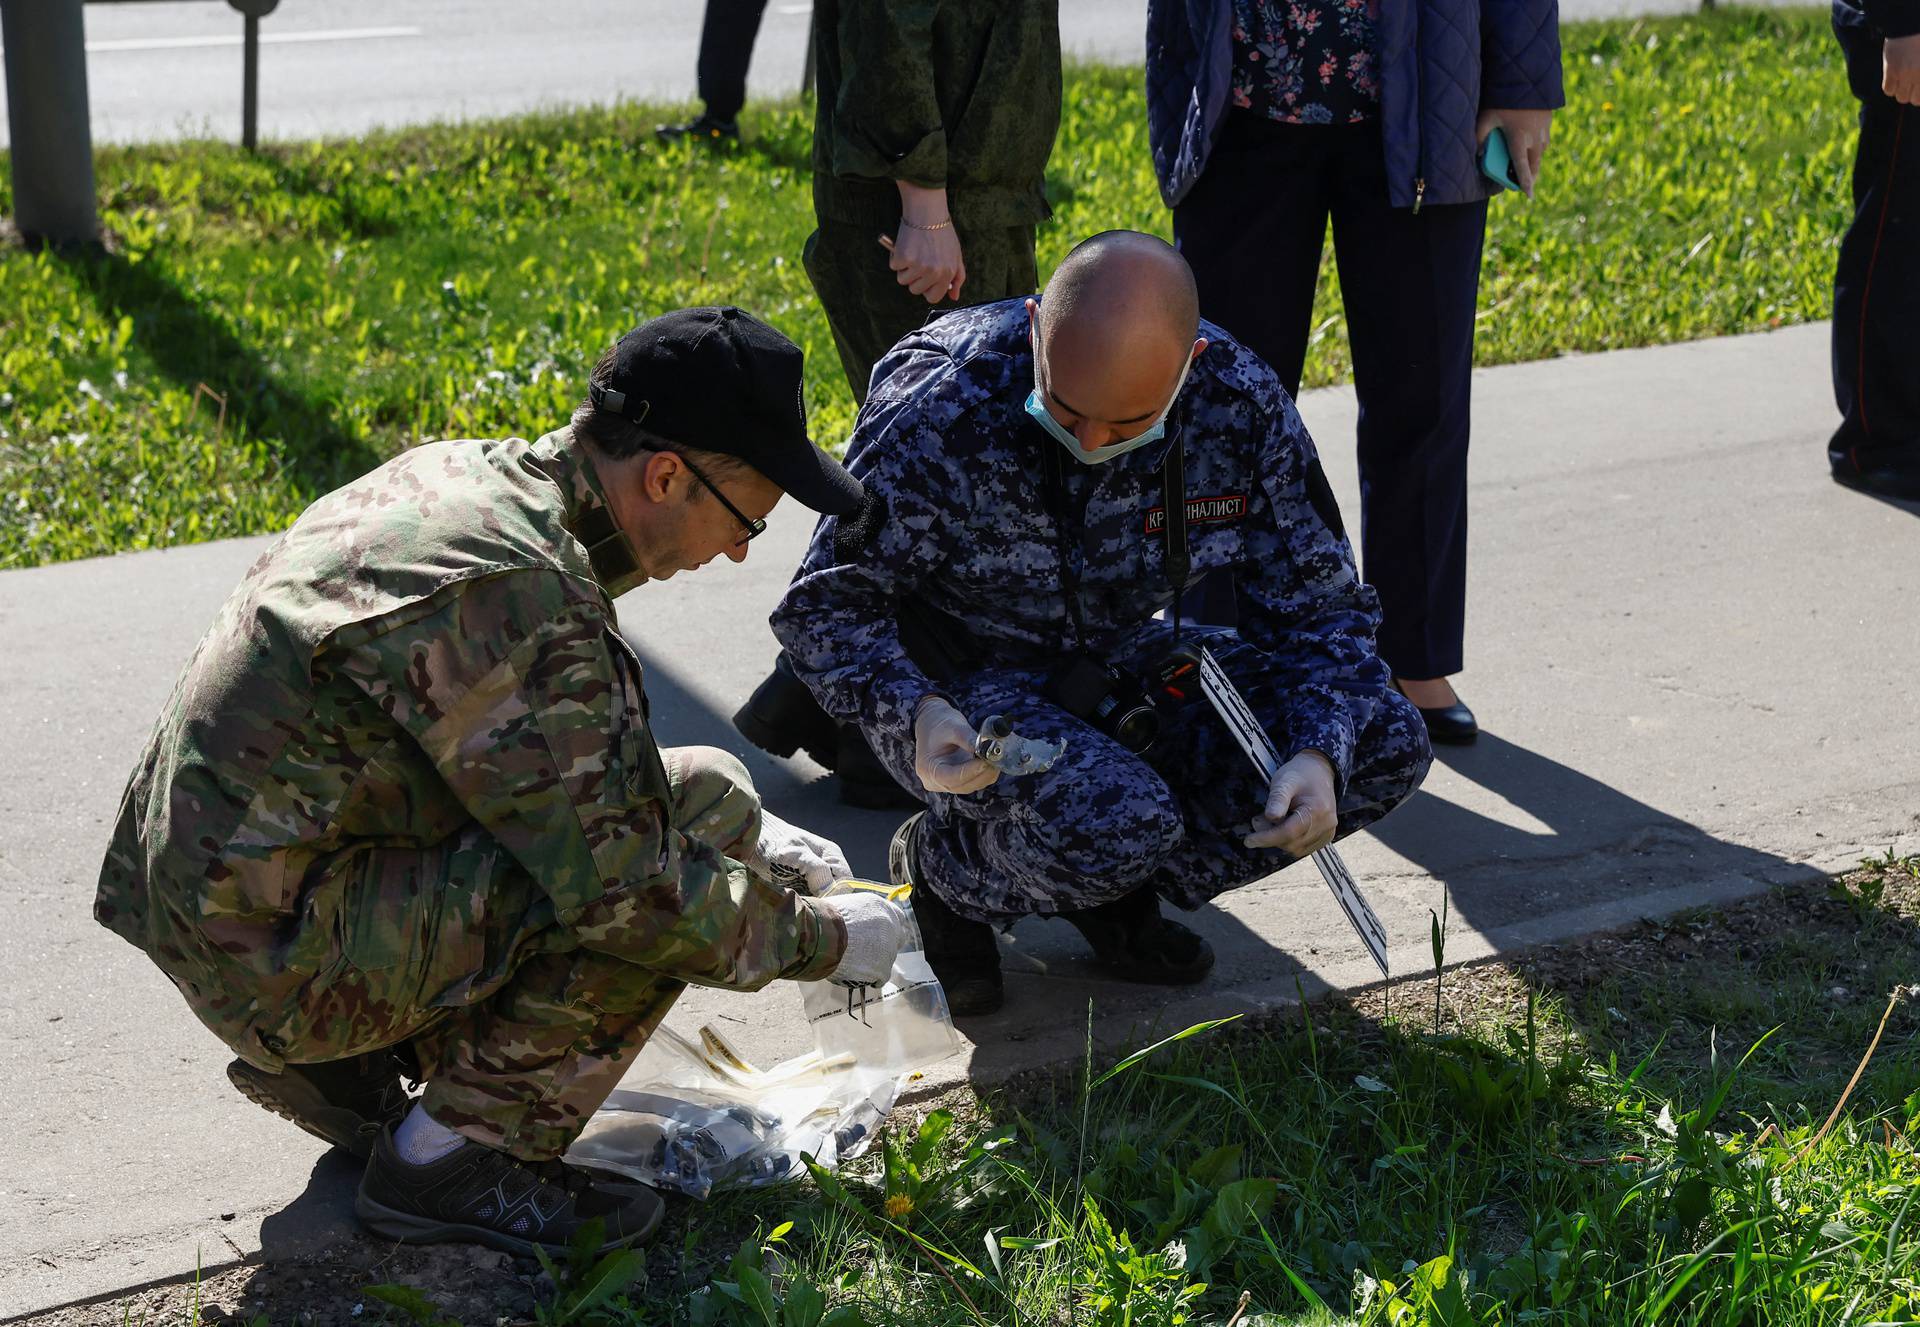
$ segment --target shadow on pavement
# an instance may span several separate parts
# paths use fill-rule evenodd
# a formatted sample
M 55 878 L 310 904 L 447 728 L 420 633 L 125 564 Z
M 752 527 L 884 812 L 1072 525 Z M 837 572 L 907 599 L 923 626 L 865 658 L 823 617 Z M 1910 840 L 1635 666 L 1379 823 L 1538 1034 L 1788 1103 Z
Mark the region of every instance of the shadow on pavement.
M 260 1228 L 261 1260 L 267 1264 L 302 1261 L 319 1253 L 358 1231 L 353 1202 L 366 1163 L 343 1150 L 334 1147 L 317 1158 L 306 1188 L 287 1206 L 263 1220 Z
M 1808 867 L 1766 852 L 1723 840 L 1549 757 L 1484 731 L 1474 746 L 1437 748 L 1437 764 L 1499 797 L 1541 825 L 1539 830 L 1517 826 L 1447 800 L 1428 788 L 1368 830 L 1372 835 L 1446 886 L 1455 913 L 1488 931 L 1526 918 L 1542 899 L 1556 908 L 1601 904 L 1615 898 L 1712 879 L 1740 877 L 1762 884 L 1784 883 L 1814 874 Z M 1533 908 L 1521 910 L 1522 892 L 1536 900 Z
M 285 384 L 272 366 L 230 327 L 222 315 L 171 279 L 160 259 L 150 256 L 135 264 L 120 254 L 81 251 L 57 255 L 110 324 L 131 317 L 135 342 L 167 378 L 190 393 L 203 384 L 223 401 L 228 430 L 244 423 L 247 433 L 271 445 L 281 466 L 309 493 L 327 492 L 367 471 L 381 458 L 340 426 L 327 407 Z

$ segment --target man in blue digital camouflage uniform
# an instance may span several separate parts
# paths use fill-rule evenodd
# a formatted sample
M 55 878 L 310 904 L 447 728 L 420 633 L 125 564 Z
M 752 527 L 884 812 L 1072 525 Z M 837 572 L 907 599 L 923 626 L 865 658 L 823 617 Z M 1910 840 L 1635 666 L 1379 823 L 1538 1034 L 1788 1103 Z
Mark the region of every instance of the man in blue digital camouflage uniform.
M 895 878 L 910 878 L 927 952 L 957 1014 L 990 1012 L 1002 999 L 993 927 L 1030 914 L 1060 916 L 1084 933 L 1102 967 L 1123 978 L 1172 984 L 1199 981 L 1213 964 L 1206 941 L 1159 912 L 1162 898 L 1186 909 L 1269 874 L 1383 815 L 1417 788 L 1432 757 L 1421 721 L 1374 651 L 1378 599 L 1359 579 L 1333 496 L 1294 405 L 1266 364 L 1198 315 L 1191 271 L 1172 247 L 1148 235 L 1113 231 L 1082 243 L 1059 267 L 1042 300 L 1012 300 L 951 313 L 902 341 L 878 364 L 846 458 L 870 497 L 857 515 L 825 518 L 772 623 L 798 674 L 834 718 L 857 723 L 896 780 L 927 792 L 928 810 L 903 824 L 892 849 Z M 1157 619 L 1179 585 L 1219 569 L 1235 579 L 1239 626 L 1179 633 L 1214 654 L 1277 745 L 1283 763 L 1270 783 L 1256 774 L 1221 721 L 1184 681 L 1157 697 L 1158 733 L 1149 746 L 1099 710 L 1103 695 L 1138 698 L 1176 642 L 1177 622 Z M 988 714 L 1006 715 L 1021 736 L 1065 743 L 1065 754 L 1046 772 L 1008 777 L 975 755 L 976 725 Z

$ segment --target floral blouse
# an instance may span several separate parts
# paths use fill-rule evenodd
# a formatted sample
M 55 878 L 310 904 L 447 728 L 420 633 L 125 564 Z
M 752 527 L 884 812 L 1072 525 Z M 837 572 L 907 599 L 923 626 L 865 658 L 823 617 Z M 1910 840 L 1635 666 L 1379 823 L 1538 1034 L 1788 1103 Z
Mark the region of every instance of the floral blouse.
M 1378 108 L 1375 25 L 1381 0 L 1233 0 L 1232 105 L 1284 122 L 1307 124 L 1359 123 L 1374 118 Z

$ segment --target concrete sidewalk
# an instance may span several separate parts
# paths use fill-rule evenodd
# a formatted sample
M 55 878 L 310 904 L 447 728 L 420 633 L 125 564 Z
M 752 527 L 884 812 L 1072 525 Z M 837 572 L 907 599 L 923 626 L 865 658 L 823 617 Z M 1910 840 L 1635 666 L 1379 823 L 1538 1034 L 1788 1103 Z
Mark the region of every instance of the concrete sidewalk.
M 1888 849 L 1920 850 L 1920 713 L 1912 681 L 1920 652 L 1920 505 L 1882 503 L 1831 484 L 1822 449 L 1832 418 L 1824 325 L 1759 336 L 1486 370 L 1477 376 L 1469 667 L 1460 687 L 1487 727 L 1479 746 L 1445 754 L 1420 796 L 1345 851 L 1393 936 L 1396 974 L 1429 965 L 1427 910 L 1451 894 L 1450 963 L 1749 892 Z M 221 1072 L 227 1057 L 147 961 L 89 920 L 95 870 L 125 777 L 180 664 L 262 542 L 245 540 L 0 575 L 0 1099 L 8 1125 L 0 1150 L 0 1318 L 247 1256 L 323 1245 L 349 1218 L 353 1168 L 229 1091 Z M 1222 955 L 1210 984 L 1177 999 L 1094 980 L 1065 928 L 1039 921 L 1017 927 L 1009 947 L 1010 1010 L 967 1028 L 972 1049 L 948 1069 L 981 1080 L 1080 1048 L 1090 1001 L 1108 1040 L 1291 999 L 1298 979 L 1310 990 L 1366 984 L 1375 974 L 1309 865 L 1237 892 L 1197 918 Z M 774 653 L 763 625 L 810 524 L 784 508 L 749 562 L 639 590 L 622 602 L 623 626 L 650 662 L 649 689 L 664 741 L 739 746 L 725 720 Z M 879 874 L 896 816 L 840 809 L 812 766 L 751 756 L 752 772 L 775 809 L 841 839 L 861 872 Z M 752 1055 L 771 1060 L 799 1046 L 798 998 L 777 986 L 753 998 L 697 991 L 675 1015 L 683 1027 L 711 1020 Z M 1355 524 L 1351 391 L 1312 392 L 1302 407 Z M 743 639 L 713 635 L 719 620 L 749 624 Z

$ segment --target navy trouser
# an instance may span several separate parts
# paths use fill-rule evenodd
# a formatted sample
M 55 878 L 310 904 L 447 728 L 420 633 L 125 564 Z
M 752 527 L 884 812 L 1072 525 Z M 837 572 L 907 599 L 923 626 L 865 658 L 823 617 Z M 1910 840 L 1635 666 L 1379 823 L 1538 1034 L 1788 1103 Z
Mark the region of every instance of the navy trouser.
M 1267 877 L 1295 860 L 1278 849 L 1248 849 L 1242 842 L 1269 789 L 1208 703 L 1198 696 L 1164 717 L 1160 737 L 1145 755 L 1136 755 L 1043 697 L 1045 669 L 1007 667 L 984 670 L 943 689 L 972 723 L 1003 713 L 1023 737 L 1066 741 L 1064 756 L 1046 773 L 1001 778 L 985 790 L 963 795 L 930 794 L 919 845 L 921 884 L 963 916 L 991 923 L 1093 907 L 1146 887 L 1181 908 L 1194 909 L 1224 891 Z M 1389 691 L 1356 736 L 1351 776 L 1337 804 L 1339 837 L 1374 822 L 1413 793 L 1432 760 L 1424 724 L 1409 701 Z M 1185 639 L 1206 644 L 1270 734 L 1276 732 L 1287 699 L 1265 654 L 1224 628 L 1187 632 Z M 903 786 L 918 788 L 912 742 L 869 731 L 876 753 Z M 1114 662 L 1136 670 L 1170 643 L 1171 630 L 1156 624 Z
M 1379 654 L 1397 676 L 1420 679 L 1456 674 L 1463 665 L 1467 525 L 1466 482 L 1474 318 L 1487 204 L 1426 205 L 1420 212 L 1390 207 L 1378 125 L 1287 125 L 1252 114 L 1229 113 L 1202 177 L 1173 213 L 1175 238 L 1197 277 L 1202 313 L 1256 351 L 1296 396 L 1304 364 L 1320 256 L 1331 217 L 1359 405 L 1358 434 L 1363 574 L 1382 599 Z M 1222 620 L 1210 601 L 1200 609 L 1211 620 Z
M 747 74 L 755 41 L 767 0 L 706 0 L 697 70 L 698 90 L 707 114 L 718 120 L 735 121 L 745 103 Z
M 1835 31 L 1845 53 L 1851 89 L 1861 102 L 1859 141 L 1852 176 L 1854 216 L 1841 244 L 1836 269 L 1832 338 L 1834 390 L 1842 421 L 1831 442 L 1832 452 L 1851 453 L 1850 462 L 1860 467 L 1887 458 L 1920 460 L 1920 111 L 1897 102 L 1883 92 L 1883 40 L 1870 28 L 1835 23 Z

